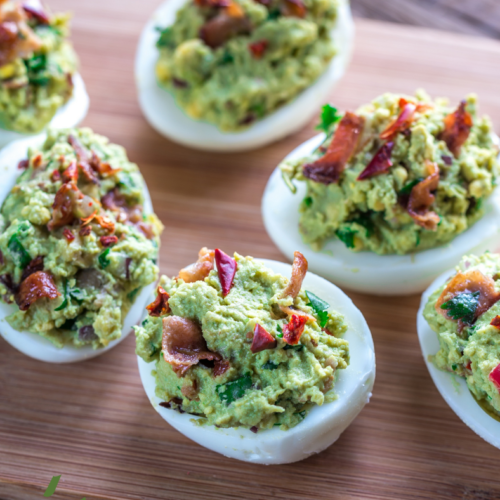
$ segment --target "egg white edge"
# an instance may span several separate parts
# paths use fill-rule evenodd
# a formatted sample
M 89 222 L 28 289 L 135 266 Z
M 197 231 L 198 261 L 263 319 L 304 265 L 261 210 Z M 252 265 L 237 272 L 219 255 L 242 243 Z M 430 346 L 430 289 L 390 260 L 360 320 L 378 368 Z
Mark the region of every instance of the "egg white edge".
M 147 395 L 153 407 L 169 424 L 190 439 L 205 447 L 228 457 L 260 464 L 278 464 L 295 462 L 322 451 L 334 443 L 360 412 L 370 398 L 375 378 L 375 355 L 373 341 L 369 328 L 362 314 L 347 295 L 334 285 L 320 277 L 308 272 L 304 281 L 303 288 L 309 290 L 328 302 L 332 309 L 344 315 L 348 328 L 343 338 L 349 341 L 350 364 L 346 370 L 337 370 L 334 390 L 339 399 L 321 406 L 315 406 L 301 423 L 285 432 L 277 428 L 261 431 L 255 434 L 245 428 L 217 428 L 211 425 L 198 425 L 192 422 L 198 417 L 159 406 L 160 400 L 155 394 L 155 379 L 152 373 L 157 363 L 147 363 L 138 356 L 138 363 L 141 380 Z M 264 259 L 257 259 L 274 272 L 287 276 L 291 274 L 291 265 Z
M 155 282 L 142 289 L 125 318 L 121 337 L 112 341 L 105 347 L 98 349 L 93 349 L 90 345 L 79 348 L 71 346 L 57 347 L 48 340 L 36 334 L 25 331 L 20 332 L 12 328 L 5 319 L 9 315 L 17 310 L 17 306 L 0 302 L 0 335 L 12 346 L 28 356 L 41 361 L 56 363 L 71 363 L 95 357 L 111 349 L 126 338 L 132 330 L 132 326 L 137 324 L 141 319 L 145 307 L 149 302 L 150 297 L 155 287 Z M 0 177 L 3 181 L 0 185 L 0 206 L 1 206 L 14 185 L 18 176 L 21 172 L 17 169 L 18 162 L 26 157 L 28 147 L 41 147 L 47 135 L 43 133 L 36 136 L 14 142 L 0 151 Z M 150 194 L 144 181 L 144 207 L 145 213 L 152 213 L 153 209 Z
M 456 271 L 452 269 L 444 273 L 435 280 L 423 294 L 417 317 L 417 332 L 424 360 L 434 383 L 443 398 L 462 421 L 481 437 L 496 448 L 500 448 L 500 422 L 495 420 L 484 411 L 475 400 L 468 388 L 465 379 L 455 374 L 440 370 L 430 361 L 429 356 L 435 355 L 439 351 L 440 347 L 437 333 L 433 331 L 423 316 L 424 307 L 432 293 L 446 282 Z
M 336 25 L 332 32 L 338 51 L 325 72 L 308 88 L 303 91 L 290 102 L 244 131 L 233 133 L 220 131 L 215 125 L 190 118 L 175 101 L 173 95 L 159 85 L 156 78 L 155 67 L 158 56 L 158 51 L 155 45 L 158 37 L 157 26 L 163 27 L 173 24 L 177 10 L 185 4 L 188 0 L 167 0 L 156 11 L 142 32 L 135 59 L 135 76 L 140 106 L 147 120 L 159 133 L 180 144 L 200 150 L 225 152 L 250 150 L 276 141 L 302 128 L 317 112 L 330 92 L 343 75 L 350 61 L 354 43 L 354 25 L 348 0 L 339 0 L 339 14 Z
M 74 85 L 73 94 L 69 101 L 60 107 L 46 128 L 69 128 L 76 127 L 85 117 L 89 108 L 89 99 L 84 82 L 80 74 L 76 73 L 73 77 L 73 81 Z M 0 130 L 0 148 L 14 141 L 38 136 L 40 134 L 27 134 L 1 129 Z
M 378 295 L 404 295 L 422 292 L 439 274 L 457 264 L 464 254 L 482 254 L 485 250 L 495 251 L 500 244 L 500 192 L 498 187 L 485 203 L 485 214 L 481 219 L 446 245 L 440 247 L 406 255 L 378 255 L 370 251 L 352 252 L 338 239 L 329 240 L 320 252 L 313 251 L 303 240 L 298 230 L 299 224 L 299 206 L 306 193 L 306 182 L 294 182 L 298 190 L 294 195 L 285 184 L 278 166 L 272 174 L 267 184 L 262 200 L 262 214 L 265 227 L 269 236 L 284 255 L 292 261 L 295 249 L 301 251 L 308 260 L 310 270 L 333 281 L 338 285 L 353 290 Z M 296 159 L 307 156 L 323 142 L 325 134 L 318 134 L 296 148 L 285 159 Z

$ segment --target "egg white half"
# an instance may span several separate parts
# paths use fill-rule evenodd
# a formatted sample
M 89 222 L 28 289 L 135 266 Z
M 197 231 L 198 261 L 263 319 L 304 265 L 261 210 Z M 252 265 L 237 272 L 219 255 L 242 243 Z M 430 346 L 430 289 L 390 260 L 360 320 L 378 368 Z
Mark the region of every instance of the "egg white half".
M 369 400 L 375 379 L 375 354 L 371 333 L 362 314 L 352 302 L 350 298 L 338 288 L 320 277 L 308 272 L 302 287 L 311 291 L 329 303 L 333 309 L 344 315 L 348 328 L 343 338 L 349 341 L 350 363 L 347 369 L 337 371 L 334 392 L 338 395 L 338 399 L 322 406 L 315 406 L 301 423 L 285 432 L 277 428 L 259 431 L 255 434 L 245 428 L 217 428 L 211 425 L 196 425 L 195 421 L 197 417 L 159 406 L 160 400 L 155 394 L 155 379 L 151 372 L 155 369 L 155 363 L 147 363 L 138 357 L 139 371 L 144 388 L 153 407 L 167 422 L 184 435 L 201 445 L 228 457 L 250 462 L 264 464 L 278 464 L 295 462 L 322 451 L 334 443 L 359 413 Z M 287 276 L 291 275 L 291 265 L 262 258 L 261 262 L 274 272 Z
M 76 73 L 73 77 L 74 88 L 72 98 L 58 110 L 51 121 L 46 128 L 69 128 L 76 127 L 86 116 L 89 106 L 89 99 L 84 82 L 80 74 Z M 14 141 L 35 136 L 39 134 L 28 134 L 11 131 L 0 128 L 0 148 Z
M 165 27 L 174 23 L 177 12 L 188 0 L 167 0 L 157 10 L 142 32 L 135 59 L 135 74 L 139 100 L 143 112 L 150 125 L 163 135 L 176 142 L 196 149 L 225 152 L 249 150 L 278 140 L 302 128 L 317 112 L 334 86 L 344 74 L 350 60 L 354 41 L 354 26 L 348 0 L 340 0 L 337 22 L 332 32 L 332 36 L 338 50 L 324 74 L 318 80 L 287 104 L 243 131 L 234 133 L 221 131 L 213 124 L 192 119 L 177 105 L 173 96 L 157 83 L 155 68 L 158 57 L 158 51 L 155 44 L 158 38 L 157 27 Z
M 14 330 L 8 323 L 5 318 L 18 309 L 16 305 L 0 302 L 0 335 L 11 345 L 28 356 L 42 361 L 56 363 L 70 363 L 92 358 L 101 354 L 112 348 L 125 339 L 132 330 L 132 326 L 139 322 L 154 290 L 156 284 L 152 283 L 146 287 L 140 292 L 125 319 L 121 337 L 111 342 L 105 348 L 95 349 L 89 346 L 78 348 L 71 346 L 59 348 L 52 344 L 49 340 L 31 332 Z M 0 151 L 0 177 L 3 181 L 0 185 L 0 207 L 10 192 L 20 172 L 17 167 L 19 161 L 27 157 L 27 148 L 32 147 L 40 147 L 45 139 L 45 133 L 40 135 L 14 142 Z M 144 213 L 152 213 L 153 209 L 149 191 L 144 183 Z
M 313 251 L 310 246 L 304 243 L 299 232 L 299 206 L 306 193 L 306 182 L 295 182 L 298 191 L 293 195 L 283 180 L 278 167 L 270 177 L 262 199 L 262 215 L 267 232 L 276 245 L 286 257 L 292 260 L 294 250 L 300 250 L 308 260 L 310 269 L 341 286 L 352 290 L 379 295 L 403 295 L 421 292 L 442 272 L 457 264 L 464 254 L 482 254 L 485 250 L 495 251 L 500 245 L 500 197 L 497 191 L 485 202 L 485 215 L 472 226 L 444 246 L 406 255 L 378 255 L 370 251 L 352 252 L 338 239 L 329 240 L 320 252 Z M 285 159 L 297 159 L 309 155 L 324 141 L 325 135 L 320 134 L 305 142 L 289 154 Z
M 441 286 L 454 274 L 456 270 L 449 270 L 436 279 L 423 294 L 417 317 L 417 330 L 422 353 L 429 372 L 440 394 L 461 420 L 482 438 L 497 448 L 500 448 L 500 421 L 495 420 L 482 409 L 471 394 L 464 379 L 454 374 L 440 370 L 430 361 L 429 356 L 435 355 L 440 349 L 439 341 L 436 333 L 431 328 L 423 316 L 423 310 L 430 296 L 437 289 Z

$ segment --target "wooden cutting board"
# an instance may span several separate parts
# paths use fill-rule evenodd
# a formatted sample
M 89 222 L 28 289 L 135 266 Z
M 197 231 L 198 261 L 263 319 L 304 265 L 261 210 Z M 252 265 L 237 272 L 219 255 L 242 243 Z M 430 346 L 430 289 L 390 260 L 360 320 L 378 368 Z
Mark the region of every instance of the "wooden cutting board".
M 420 297 L 380 298 L 351 293 L 351 297 L 365 315 L 375 340 L 378 370 L 372 401 L 334 445 L 320 454 L 296 464 L 266 467 L 227 459 L 201 447 L 169 427 L 152 408 L 139 381 L 133 335 L 109 353 L 93 360 L 68 366 L 45 364 L 23 356 L 0 339 L 0 500 L 39 500 L 53 475 L 63 475 L 53 499 L 130 499 L 257 500 L 269 498 L 287 500 L 350 498 L 391 499 L 500 499 L 499 452 L 468 429 L 445 403 L 430 380 L 418 343 L 414 322 Z M 155 210 L 165 225 L 161 253 L 161 272 L 171 275 L 195 259 L 198 249 L 203 245 L 281 261 L 282 257 L 265 233 L 260 213 L 260 199 L 269 175 L 284 155 L 313 134 L 313 124 L 291 137 L 268 147 L 243 155 L 199 153 L 171 143 L 154 132 L 143 119 L 136 99 L 133 72 L 135 47 L 141 28 L 158 4 L 159 0 L 50 0 L 53 9 L 74 11 L 74 42 L 81 59 L 83 75 L 91 97 L 91 109 L 85 124 L 127 148 L 130 158 L 139 164 L 151 191 Z M 357 47 L 348 74 L 330 98 L 341 109 L 352 109 L 387 90 L 409 92 L 423 86 L 433 95 L 447 95 L 455 102 L 472 90 L 480 94 L 481 111 L 489 114 L 500 130 L 500 42 L 373 22 L 357 21 Z

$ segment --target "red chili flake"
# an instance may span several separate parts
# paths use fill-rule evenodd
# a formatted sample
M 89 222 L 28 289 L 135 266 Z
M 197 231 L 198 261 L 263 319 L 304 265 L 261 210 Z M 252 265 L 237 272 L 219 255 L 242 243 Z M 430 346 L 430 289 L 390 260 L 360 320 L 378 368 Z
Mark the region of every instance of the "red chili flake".
M 236 261 L 232 258 L 219 249 L 215 249 L 215 260 L 217 267 L 218 274 L 221 285 L 222 293 L 224 297 L 228 295 L 232 286 L 237 267 Z
M 39 153 L 33 158 L 32 163 L 34 168 L 38 168 L 42 165 L 43 159 L 43 157 L 41 153 Z
M 29 160 L 27 159 L 23 159 L 25 160 L 21 160 L 18 164 L 18 169 L 23 170 L 27 169 L 29 166 Z
M 284 0 L 281 4 L 280 9 L 282 16 L 293 17 L 304 18 L 307 12 L 306 8 L 304 4 L 301 0 Z
M 259 324 L 255 324 L 254 333 L 251 348 L 251 352 L 255 354 L 264 350 L 276 348 L 277 344 L 277 340 Z
M 414 220 L 416 224 L 428 230 L 435 231 L 441 218 L 434 212 L 429 210 L 435 199 L 435 195 L 431 193 L 437 189 L 439 182 L 439 169 L 435 163 L 429 163 L 428 165 L 431 172 L 429 176 L 419 183 L 414 186 L 411 190 L 407 209 L 409 214 Z
M 75 162 L 73 162 L 62 172 L 62 176 L 63 182 L 71 182 L 75 183 L 78 181 L 78 177 L 79 175 L 77 166 Z
M 29 18 L 36 19 L 39 23 L 48 25 L 50 24 L 50 20 L 41 3 L 39 0 L 25 0 L 22 4 L 22 8 L 27 14 Z
M 170 307 L 168 303 L 169 298 L 169 294 L 160 286 L 158 286 L 157 291 L 157 295 L 154 301 L 145 308 L 149 311 L 149 316 L 158 317 L 166 315 L 170 311 Z
M 54 169 L 51 175 L 51 179 L 53 182 L 57 182 L 57 181 L 61 180 L 61 175 L 59 171 L 60 170 Z
M 393 138 L 399 133 L 409 129 L 414 117 L 415 112 L 417 108 L 416 104 L 411 103 L 407 103 L 402 110 L 396 120 L 391 123 L 380 135 L 381 139 L 385 140 Z
M 215 360 L 214 365 L 213 372 L 213 376 L 216 377 L 220 376 L 226 372 L 230 367 L 230 365 L 229 361 L 225 360 Z
M 121 171 L 121 168 L 113 168 L 109 163 L 103 162 L 101 160 L 96 153 L 92 150 L 92 156 L 90 162 L 91 168 L 103 176 L 106 177 L 113 175 Z
M 304 330 L 307 319 L 306 317 L 293 314 L 288 324 L 283 326 L 283 340 L 287 343 L 291 345 L 297 345 Z
M 344 170 L 347 163 L 355 152 L 364 126 L 364 118 L 360 117 L 351 112 L 347 112 L 338 125 L 331 142 L 324 156 L 312 163 L 306 164 L 303 168 L 303 173 L 305 177 L 317 182 L 325 184 L 336 183 Z
M 71 230 L 67 228 L 64 228 L 63 232 L 63 236 L 64 236 L 68 243 L 70 243 L 75 240 L 75 236 Z
M 109 247 L 116 244 L 118 241 L 118 237 L 114 235 L 109 235 L 111 236 L 101 236 L 100 238 L 100 242 L 103 247 Z
M 99 225 L 102 229 L 107 231 L 111 233 L 115 231 L 115 225 L 113 221 L 109 218 L 101 215 L 97 215 L 96 217 L 95 215 L 95 223 Z
M 91 160 L 88 152 L 76 137 L 70 134 L 68 137 L 68 142 L 73 148 L 76 154 L 78 162 L 78 167 L 87 181 L 95 184 L 99 182 L 90 164 Z
M 253 426 L 249 428 L 250 431 L 256 434 L 258 431 L 259 430 L 257 426 Z
M 456 158 L 459 156 L 462 145 L 464 144 L 468 137 L 473 124 L 472 118 L 465 108 L 467 102 L 463 99 L 460 103 L 456 111 L 447 115 L 444 119 L 444 129 L 439 138 L 444 141 L 450 151 Z
M 42 298 L 54 299 L 61 295 L 54 284 L 53 278 L 49 273 L 42 271 L 37 271 L 26 278 L 20 285 L 19 290 L 16 296 L 16 302 L 20 310 L 24 311 L 28 310 L 31 304 Z
M 452 165 L 453 161 L 452 157 L 451 157 L 447 155 L 442 155 L 441 157 L 444 163 L 449 166 Z
M 88 225 L 95 217 L 96 219 L 97 211 L 96 209 L 92 214 L 87 217 L 81 218 L 81 220 L 82 226 Z M 91 206 L 91 204 L 88 205 Z
M 83 237 L 88 236 L 90 235 L 92 231 L 92 227 L 89 225 L 85 225 L 87 226 L 82 226 L 80 230 L 79 231 L 79 235 Z
M 387 172 L 393 164 L 391 160 L 391 155 L 394 144 L 393 142 L 388 142 L 381 146 L 372 159 L 358 177 L 357 180 L 364 180 Z
M 490 324 L 498 329 L 500 329 L 500 315 L 496 315 L 491 321 Z
M 261 59 L 268 46 L 269 42 L 266 40 L 261 40 L 249 44 L 248 47 L 252 55 L 255 59 Z
M 489 376 L 490 382 L 491 380 L 500 391 L 500 364 L 499 364 L 490 372 Z

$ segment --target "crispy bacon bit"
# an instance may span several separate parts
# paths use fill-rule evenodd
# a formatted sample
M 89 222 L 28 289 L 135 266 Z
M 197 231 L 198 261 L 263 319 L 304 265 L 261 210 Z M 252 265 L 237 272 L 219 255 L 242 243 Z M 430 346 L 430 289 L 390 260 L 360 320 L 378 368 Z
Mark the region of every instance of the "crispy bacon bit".
M 92 229 L 90 225 L 85 225 L 87 226 L 82 226 L 80 230 L 79 231 L 79 235 L 83 237 L 91 235 Z
M 62 175 L 62 179 L 64 183 L 71 182 L 76 183 L 78 180 L 78 170 L 77 166 L 75 162 L 73 162 L 63 171 Z
M 211 48 L 216 48 L 221 46 L 231 38 L 237 35 L 250 33 L 251 27 L 250 20 L 246 17 L 242 8 L 236 2 L 231 1 L 228 6 L 223 8 L 222 11 L 203 25 L 200 31 L 200 38 Z
M 16 296 L 16 302 L 20 310 L 24 311 L 28 310 L 31 304 L 42 298 L 54 299 L 61 295 L 55 285 L 52 276 L 48 273 L 44 271 L 37 271 L 29 276 L 20 284 L 18 292 Z
M 440 137 L 446 144 L 448 148 L 455 158 L 459 156 L 462 145 L 464 144 L 468 137 L 473 124 L 472 118 L 465 108 L 467 102 L 463 99 L 455 112 L 451 113 L 444 118 L 444 129 Z
M 394 144 L 393 142 L 388 142 L 380 147 L 372 159 L 358 177 L 357 180 L 364 180 L 387 172 L 393 164 L 391 160 L 391 155 Z
M 75 218 L 73 211 L 78 199 L 80 199 L 81 193 L 77 187 L 72 183 L 65 183 L 60 188 L 56 194 L 53 206 L 53 210 L 52 219 L 49 221 L 48 226 L 49 231 L 50 231 L 71 223 Z
M 248 45 L 248 47 L 254 59 L 261 59 L 265 52 L 268 46 L 269 42 L 266 40 L 261 40 L 255 42 Z
M 43 157 L 41 153 L 39 153 L 33 158 L 32 163 L 34 168 L 38 168 L 42 165 L 43 161 Z
M 22 7 L 27 14 L 29 18 L 35 19 L 41 24 L 46 24 L 46 25 L 50 24 L 50 20 L 41 3 L 39 0 L 26 0 L 22 3 Z
M 28 159 L 24 159 L 24 160 L 19 161 L 18 165 L 18 169 L 23 170 L 27 169 L 29 166 L 29 161 Z
M 490 372 L 489 376 L 489 380 L 493 382 L 497 388 L 498 389 L 500 390 L 500 364 L 499 364 Z
M 230 365 L 229 361 L 225 360 L 216 360 L 214 363 L 213 374 L 214 378 L 220 376 L 226 372 L 230 367 Z
M 92 150 L 92 156 L 90 161 L 90 165 L 92 169 L 101 175 L 101 176 L 106 177 L 113 175 L 121 171 L 121 168 L 114 168 L 108 163 L 102 162 L 96 153 Z
M 356 150 L 364 125 L 364 118 L 360 117 L 351 112 L 347 112 L 340 121 L 325 155 L 321 157 L 313 163 L 307 164 L 303 167 L 303 173 L 305 177 L 317 182 L 328 184 L 337 182 L 347 163 L 353 155 Z
M 93 183 L 98 183 L 98 180 L 90 164 L 90 158 L 88 152 L 80 142 L 75 136 L 70 134 L 68 137 L 68 142 L 73 148 L 76 154 L 78 162 L 78 167 L 87 181 Z
M 259 324 L 255 324 L 253 339 L 251 346 L 251 352 L 255 354 L 264 350 L 276 348 L 277 344 L 277 340 Z
M 144 234 L 144 236 L 148 239 L 153 239 L 155 235 L 153 228 L 151 225 L 146 223 L 142 221 L 139 222 L 134 225 Z
M 201 330 L 197 323 L 191 320 L 177 316 L 168 316 L 163 319 L 162 349 L 165 361 L 170 364 L 172 368 L 178 377 L 182 377 L 191 366 L 198 364 L 200 360 L 210 360 L 219 361 L 222 359 L 220 355 L 209 351 Z
M 37 257 L 33 259 L 23 271 L 22 275 L 21 276 L 21 282 L 23 281 L 31 275 L 38 271 L 42 271 L 44 267 L 44 257 L 42 256 L 37 256 Z
M 500 295 L 495 289 L 495 281 L 490 277 L 485 275 L 478 270 L 471 270 L 464 273 L 460 271 L 449 281 L 438 299 L 435 307 L 436 311 L 448 319 L 454 321 L 441 306 L 441 305 L 462 293 L 469 293 L 480 292 L 478 303 L 472 323 L 480 316 L 492 307 L 496 302 L 500 300 Z M 462 320 L 458 320 L 459 332 L 463 329 L 464 325 Z
M 435 199 L 435 195 L 431 192 L 437 189 L 439 182 L 439 167 L 434 163 L 427 163 L 431 174 L 413 187 L 410 194 L 408 202 L 408 213 L 414 220 L 416 224 L 428 230 L 435 231 L 441 218 L 434 212 L 429 210 Z
M 280 306 L 281 311 L 287 315 L 288 316 L 297 315 L 303 317 L 308 321 L 316 321 L 315 317 L 293 306 Z
M 297 345 L 304 330 L 307 320 L 305 317 L 293 314 L 288 324 L 283 327 L 283 340 L 290 345 Z
M 59 171 L 60 170 L 54 169 L 51 175 L 51 179 L 53 182 L 57 182 L 57 181 L 61 180 L 61 175 Z
M 154 301 L 145 308 L 149 311 L 149 316 L 158 317 L 166 315 L 170 312 L 170 307 L 168 301 L 170 297 L 168 293 L 160 286 L 158 286 L 157 291 L 157 295 Z
M 194 264 L 181 270 L 178 277 L 187 283 L 191 283 L 204 280 L 207 277 L 214 267 L 215 251 L 204 247 L 199 252 L 198 257 L 198 261 Z
M 496 327 L 498 329 L 500 329 L 500 316 L 498 315 L 491 320 L 490 325 Z
M 429 109 L 433 108 L 433 105 L 430 103 L 423 103 L 419 102 L 415 103 L 416 102 L 409 101 L 404 98 L 400 98 L 399 101 L 399 107 L 402 111 L 406 105 L 410 103 L 415 105 L 416 107 L 416 112 L 421 113 L 425 112 Z
M 118 237 L 114 235 L 109 235 L 111 236 L 101 236 L 100 238 L 100 242 L 103 247 L 109 247 L 116 244 L 118 241 Z
M 101 201 L 104 208 L 108 210 L 114 211 L 118 211 L 127 207 L 126 198 L 115 188 L 108 192 L 103 196 Z
M 235 260 L 223 252 L 219 249 L 215 249 L 215 260 L 217 267 L 218 274 L 221 285 L 222 293 L 224 297 L 228 295 L 233 284 L 234 277 L 237 269 L 237 265 Z
M 280 11 L 283 16 L 289 17 L 293 17 L 304 18 L 306 14 L 306 8 L 304 4 L 301 0 L 284 0 L 281 4 Z
M 308 268 L 308 263 L 306 259 L 302 253 L 298 251 L 294 251 L 294 258 L 292 268 L 291 277 L 286 287 L 283 291 L 281 295 L 282 298 L 291 297 L 295 299 L 300 291 L 302 286 L 303 281 L 306 275 Z
M 199 399 L 198 396 L 198 391 L 197 382 L 198 381 L 194 380 L 192 381 L 188 381 L 188 383 L 182 386 L 181 391 L 183 395 L 183 396 L 190 400 L 194 400 Z
M 406 103 L 403 108 L 396 120 L 391 123 L 380 135 L 380 139 L 386 140 L 394 138 L 397 134 L 406 130 L 411 126 L 417 106 L 412 103 Z
M 67 228 L 64 228 L 63 232 L 63 236 L 64 236 L 68 243 L 70 243 L 75 240 L 75 236 L 71 230 Z

